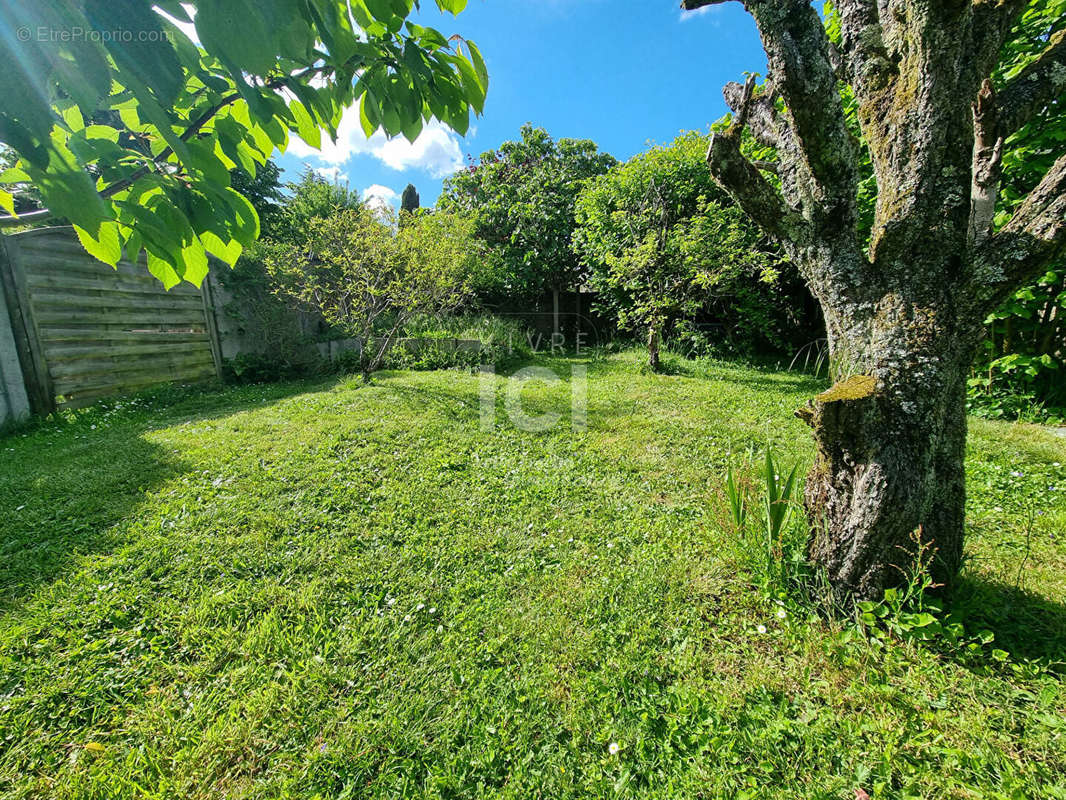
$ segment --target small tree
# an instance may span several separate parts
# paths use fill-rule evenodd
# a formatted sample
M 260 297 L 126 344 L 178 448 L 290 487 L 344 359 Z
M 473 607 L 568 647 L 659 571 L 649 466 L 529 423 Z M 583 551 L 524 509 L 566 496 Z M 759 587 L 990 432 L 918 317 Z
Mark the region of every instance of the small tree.
M 694 318 L 716 295 L 736 293 L 743 284 L 774 281 L 773 259 L 765 250 L 758 230 L 715 184 L 703 160 L 708 138 L 691 131 L 667 146 L 657 146 L 589 182 L 578 199 L 574 248 L 588 268 L 592 286 L 600 292 L 600 306 L 614 315 L 620 327 L 646 335 L 651 369 L 658 370 L 661 338 L 677 320 Z
M 383 215 L 365 207 L 343 209 L 329 217 L 310 220 L 307 241 L 299 245 L 277 245 L 266 256 L 267 267 L 276 284 L 276 291 L 317 313 L 350 336 L 360 339 L 359 363 L 365 382 L 378 370 L 401 329 L 413 314 L 443 312 L 455 309 L 469 294 L 466 282 L 472 252 L 469 246 L 469 223 L 449 215 L 413 215 L 409 224 L 399 230 L 390 214 Z
M 420 208 L 420 198 L 415 186 L 409 183 L 403 191 L 401 199 L 401 211 L 409 213 L 413 213 Z

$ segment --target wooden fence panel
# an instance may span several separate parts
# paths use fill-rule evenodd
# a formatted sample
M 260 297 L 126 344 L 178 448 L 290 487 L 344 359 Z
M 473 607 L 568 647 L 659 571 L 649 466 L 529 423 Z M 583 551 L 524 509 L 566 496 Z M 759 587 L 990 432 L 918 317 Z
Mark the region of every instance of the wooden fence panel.
M 165 382 L 194 382 L 218 376 L 220 367 L 212 316 L 207 313 L 204 295 L 192 285 L 183 283 L 168 292 L 147 270 L 145 264 L 120 263 L 115 270 L 87 255 L 71 228 L 48 228 L 5 237 L 7 259 L 0 267 L 7 291 L 15 297 L 21 331 L 20 356 L 37 413 L 46 413 L 56 408 L 75 408 L 108 396 L 122 394 Z

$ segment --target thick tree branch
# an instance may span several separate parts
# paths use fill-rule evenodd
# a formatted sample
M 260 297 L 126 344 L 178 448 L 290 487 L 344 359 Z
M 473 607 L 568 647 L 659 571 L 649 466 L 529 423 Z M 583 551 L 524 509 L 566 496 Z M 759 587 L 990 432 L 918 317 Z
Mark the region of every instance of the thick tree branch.
M 775 107 L 775 94 L 769 83 L 764 89 L 763 93 L 757 96 L 753 95 L 754 87 L 752 75 L 744 85 L 734 82 L 727 83 L 723 90 L 723 95 L 726 102 L 736 115 L 735 119 L 738 125 L 746 124 L 755 139 L 761 144 L 767 147 L 779 148 L 783 140 L 783 129 L 788 125 Z
M 1037 59 L 1009 81 L 998 94 L 1000 136 L 1008 136 L 1018 130 L 1056 98 L 1066 92 L 1066 28 L 1052 35 L 1046 48 Z
M 781 141 L 781 159 L 797 173 L 794 185 L 785 184 L 786 194 L 795 193 L 811 219 L 835 229 L 853 226 L 856 218 L 857 168 L 853 142 L 846 125 L 829 42 L 821 19 L 808 0 L 749 0 L 746 4 L 756 21 L 767 56 L 770 79 L 784 101 L 791 142 Z
M 1038 186 L 1029 195 L 1007 225 L 976 250 L 974 256 L 974 273 L 977 292 L 987 310 L 997 306 L 1012 292 L 1045 269 L 1048 263 L 1066 249 L 1066 155 L 1062 155 L 1055 163 Z
M 836 4 L 840 19 L 842 43 L 842 58 L 845 77 L 860 97 L 866 97 L 884 87 L 891 76 L 896 73 L 897 68 L 889 56 L 884 42 L 878 6 L 875 0 L 852 0 Z
M 712 175 L 734 199 L 745 213 L 749 216 L 769 235 L 782 242 L 800 243 L 810 238 L 807 222 L 797 213 L 788 207 L 780 195 L 755 166 L 741 154 L 739 146 L 741 128 L 734 126 L 724 133 L 717 133 L 712 136 L 707 158 Z
M 821 19 L 808 0 L 745 0 L 744 5 L 756 21 L 768 61 L 770 81 L 785 102 L 784 115 L 773 110 L 773 96 L 767 96 L 749 108 L 748 117 L 753 133 L 760 142 L 772 144 L 779 150 L 783 189 L 790 204 L 803 208 L 805 215 L 817 224 L 837 230 L 855 225 L 856 215 L 855 200 L 857 184 L 856 156 L 852 139 L 847 129 L 836 81 L 835 58 Z M 690 11 L 729 0 L 682 0 L 681 7 Z M 732 107 L 743 93 L 732 83 L 726 90 L 726 98 Z

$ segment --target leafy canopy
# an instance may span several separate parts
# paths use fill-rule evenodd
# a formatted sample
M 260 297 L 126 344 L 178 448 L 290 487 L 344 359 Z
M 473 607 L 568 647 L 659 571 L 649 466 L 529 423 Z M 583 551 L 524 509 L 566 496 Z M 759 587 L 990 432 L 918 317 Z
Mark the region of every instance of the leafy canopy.
M 153 6 L 141 0 L 54 0 L 44 3 L 0 3 L 0 27 L 9 34 L 0 38 L 0 55 L 8 72 L 0 88 L 0 140 L 17 152 L 19 161 L 0 175 L 0 184 L 34 184 L 51 214 L 70 219 L 89 253 L 111 265 L 145 251 L 149 270 L 169 288 L 183 279 L 199 285 L 207 271 L 209 252 L 231 265 L 260 232 L 254 206 L 230 184 L 232 168 L 252 177 L 275 150 L 284 151 L 291 132 L 317 147 L 323 133 L 334 138 L 343 109 L 358 101 L 363 131 L 369 136 L 378 130 L 415 140 L 427 120 L 437 117 L 464 135 L 471 111 L 482 112 L 489 79 L 476 44 L 406 20 L 418 0 L 160 0 Z M 433 0 L 439 9 L 456 15 L 467 0 Z M 186 37 L 171 20 L 194 24 L 199 45 Z M 15 210 L 11 192 L 0 190 L 0 205 L 11 215 Z M 5 227 L 28 220 L 4 218 Z
M 483 153 L 479 161 L 446 180 L 439 203 L 441 209 L 474 214 L 477 236 L 488 246 L 494 272 L 480 289 L 484 294 L 517 298 L 533 298 L 552 288 L 568 288 L 583 279 L 571 249 L 575 200 L 585 180 L 603 173 L 618 162 L 611 155 L 599 152 L 593 140 L 552 139 L 544 129 L 527 124 L 522 127 L 520 140 L 504 142 L 499 149 Z

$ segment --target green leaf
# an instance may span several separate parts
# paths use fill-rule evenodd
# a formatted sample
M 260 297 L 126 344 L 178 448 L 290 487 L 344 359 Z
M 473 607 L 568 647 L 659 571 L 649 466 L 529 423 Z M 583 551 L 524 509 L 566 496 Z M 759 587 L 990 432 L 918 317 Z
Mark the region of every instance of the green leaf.
M 360 119 L 360 123 L 363 131 L 368 139 L 375 133 L 379 126 L 376 120 L 376 113 L 375 119 L 371 120 L 371 115 L 373 106 L 368 99 L 368 94 L 364 94 L 360 99 L 359 105 Z
M 205 249 L 199 238 L 194 237 L 182 250 L 182 257 L 184 268 L 183 279 L 199 288 L 208 272 L 208 261 Z
M 150 250 L 147 251 L 147 265 L 150 273 L 163 283 L 165 289 L 169 290 L 182 281 L 174 267 L 168 260 L 159 257 Z
M 467 0 L 436 0 L 437 5 L 441 10 L 449 12 L 456 15 L 462 12 L 465 8 L 467 4 Z
M 288 105 L 296 124 L 296 131 L 302 140 L 315 149 L 321 149 L 321 131 L 302 103 L 297 101 L 293 101 Z
M 264 6 L 270 8 L 269 0 L 260 5 L 247 0 L 213 0 L 197 3 L 197 14 L 195 18 L 196 31 L 204 46 L 209 52 L 218 53 L 224 62 L 228 61 L 232 66 L 228 65 L 234 79 L 238 80 L 242 71 L 262 76 L 269 74 L 275 64 L 276 38 L 265 22 L 268 15 L 263 13 Z
M 208 252 L 217 257 L 232 268 L 240 256 L 243 249 L 241 244 L 234 239 L 223 241 L 221 237 L 210 231 L 202 231 L 199 236 L 201 241 Z
M 75 232 L 86 251 L 95 258 L 115 268 L 122 256 L 122 244 L 119 233 L 118 223 L 111 221 L 101 223 L 98 231 L 95 235 L 74 224 Z
M 18 216 L 15 214 L 14 199 L 12 194 L 4 190 L 0 190 L 0 208 L 4 209 L 9 215 Z
M 479 49 L 472 40 L 464 40 L 470 54 L 472 63 L 479 79 L 479 81 L 484 90 L 487 90 L 489 85 L 489 77 L 486 65 Z
M 234 190 L 227 188 L 222 195 L 230 208 L 234 212 L 235 226 L 235 237 L 242 245 L 249 246 L 258 238 L 260 230 L 258 214 L 248 200 Z
M 129 31 L 130 37 L 113 36 L 105 38 L 103 43 L 121 73 L 135 76 L 139 82 L 150 88 L 162 103 L 169 105 L 176 97 L 186 81 L 173 47 L 164 34 L 160 16 L 152 11 L 150 5 L 142 0 L 85 0 L 85 13 L 91 24 L 99 31 Z

